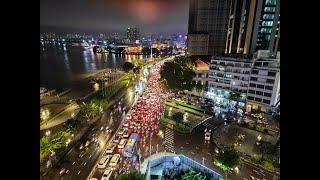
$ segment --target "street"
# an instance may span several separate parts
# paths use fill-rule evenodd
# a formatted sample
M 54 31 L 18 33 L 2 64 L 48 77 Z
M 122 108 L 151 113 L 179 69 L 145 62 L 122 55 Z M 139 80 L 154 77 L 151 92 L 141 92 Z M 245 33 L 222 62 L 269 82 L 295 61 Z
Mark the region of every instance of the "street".
M 97 122 L 95 128 L 98 130 L 90 130 L 84 137 L 92 138 L 94 137 L 98 138 L 99 146 L 91 142 L 87 148 L 80 149 L 81 144 L 79 143 L 71 149 L 61 161 L 60 163 L 51 169 L 49 173 L 44 179 L 80 179 L 86 179 L 94 165 L 95 165 L 98 159 L 101 155 L 106 145 L 113 135 L 119 126 L 120 122 L 119 116 L 120 117 L 124 111 L 118 112 L 119 106 L 119 101 L 113 104 L 117 106 L 105 111 L 100 121 Z M 124 109 L 126 111 L 131 108 L 132 104 L 134 100 L 134 93 L 132 96 L 133 87 L 129 87 L 125 92 L 124 101 L 121 105 Z M 62 168 L 65 168 L 66 170 L 63 176 L 61 178 L 59 173 Z M 112 131 L 111 133 L 107 133 L 105 128 L 108 126 Z M 80 154 L 84 154 L 83 157 L 79 157 Z M 115 112 L 111 116 L 110 115 L 111 112 Z M 103 130 L 100 129 L 103 127 Z

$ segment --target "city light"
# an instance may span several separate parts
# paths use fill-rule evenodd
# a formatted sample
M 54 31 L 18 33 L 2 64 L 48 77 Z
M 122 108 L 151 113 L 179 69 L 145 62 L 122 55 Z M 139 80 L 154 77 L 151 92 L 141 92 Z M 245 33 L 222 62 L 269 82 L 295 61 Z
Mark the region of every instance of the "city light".
M 52 131 L 48 130 L 45 132 L 46 136 L 48 136 L 52 133 L 50 132 Z
M 50 117 L 50 113 L 49 109 L 41 109 L 40 112 L 40 117 L 42 120 L 46 120 Z
M 99 89 L 99 85 L 100 84 L 96 83 L 93 85 L 94 91 L 98 91 Z

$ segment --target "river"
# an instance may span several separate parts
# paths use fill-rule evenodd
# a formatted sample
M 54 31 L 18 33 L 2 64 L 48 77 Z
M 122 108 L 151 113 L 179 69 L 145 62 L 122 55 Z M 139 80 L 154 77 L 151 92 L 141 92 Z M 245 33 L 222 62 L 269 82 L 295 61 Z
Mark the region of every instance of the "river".
M 121 68 L 124 62 L 129 61 L 129 62 L 136 59 L 144 59 L 149 57 L 146 55 L 135 55 L 113 54 L 94 54 L 91 48 L 85 49 L 75 49 L 73 48 L 71 49 L 61 44 L 40 44 L 40 86 L 50 89 L 59 89 L 72 88 L 78 83 L 74 83 L 80 80 L 88 74 L 104 68 Z

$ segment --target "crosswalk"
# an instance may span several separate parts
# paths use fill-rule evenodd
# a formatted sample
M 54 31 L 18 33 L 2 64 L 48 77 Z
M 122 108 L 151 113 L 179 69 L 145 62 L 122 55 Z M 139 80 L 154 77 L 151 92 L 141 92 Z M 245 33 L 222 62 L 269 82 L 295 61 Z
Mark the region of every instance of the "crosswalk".
M 209 129 L 214 130 L 215 126 L 216 125 L 212 124 L 212 121 L 205 121 L 202 125 Z
M 165 130 L 165 136 L 164 134 L 165 142 L 166 142 L 165 145 L 165 149 L 170 152 L 174 152 L 174 134 L 173 130 L 167 127 Z

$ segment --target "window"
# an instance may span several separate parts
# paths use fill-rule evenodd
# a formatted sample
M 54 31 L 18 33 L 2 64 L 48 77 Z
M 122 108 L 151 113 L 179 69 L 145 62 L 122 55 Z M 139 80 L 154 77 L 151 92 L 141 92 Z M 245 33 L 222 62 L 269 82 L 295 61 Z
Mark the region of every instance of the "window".
M 270 28 L 261 28 L 261 33 L 271 33 L 272 29 Z
M 274 82 L 274 80 L 272 79 L 267 79 L 267 83 L 273 84 Z
M 271 93 L 264 93 L 264 96 L 271 97 Z
M 256 87 L 256 84 L 250 83 L 250 87 Z
M 265 86 L 265 89 L 270 90 L 274 89 L 273 88 L 272 86 Z
M 261 85 L 257 84 L 257 88 L 264 89 L 264 85 Z
M 257 81 L 257 78 L 255 77 L 251 77 L 250 80 L 255 81 Z
M 251 74 L 258 74 L 259 71 L 257 70 L 253 70 L 252 69 Z
M 276 5 L 276 0 L 266 0 L 266 5 Z
M 263 95 L 263 92 L 259 91 L 256 91 L 257 96 L 258 95 L 262 95 L 261 96 Z
M 262 26 L 272 26 L 273 25 L 273 21 L 263 21 L 262 24 Z
M 233 75 L 229 74 L 224 75 L 228 78 L 232 78 L 232 76 Z
M 270 100 L 263 99 L 263 103 L 270 104 Z
M 268 67 L 269 63 L 268 62 L 264 62 L 263 65 L 263 67 Z M 268 35 L 269 37 L 271 36 L 269 35 Z M 267 74 L 266 72 L 265 74 Z
M 268 72 L 268 76 L 275 77 L 276 76 L 276 72 Z
M 255 98 L 255 101 L 260 102 L 263 100 L 260 98 Z
M 267 12 L 275 12 L 275 7 L 265 7 L 264 11 Z
M 249 101 L 250 100 L 254 100 L 254 98 L 250 96 L 248 96 Z
M 253 90 L 249 90 L 250 95 L 251 94 L 255 94 L 255 91 Z
M 274 14 L 264 14 L 263 17 L 263 19 L 274 19 Z

